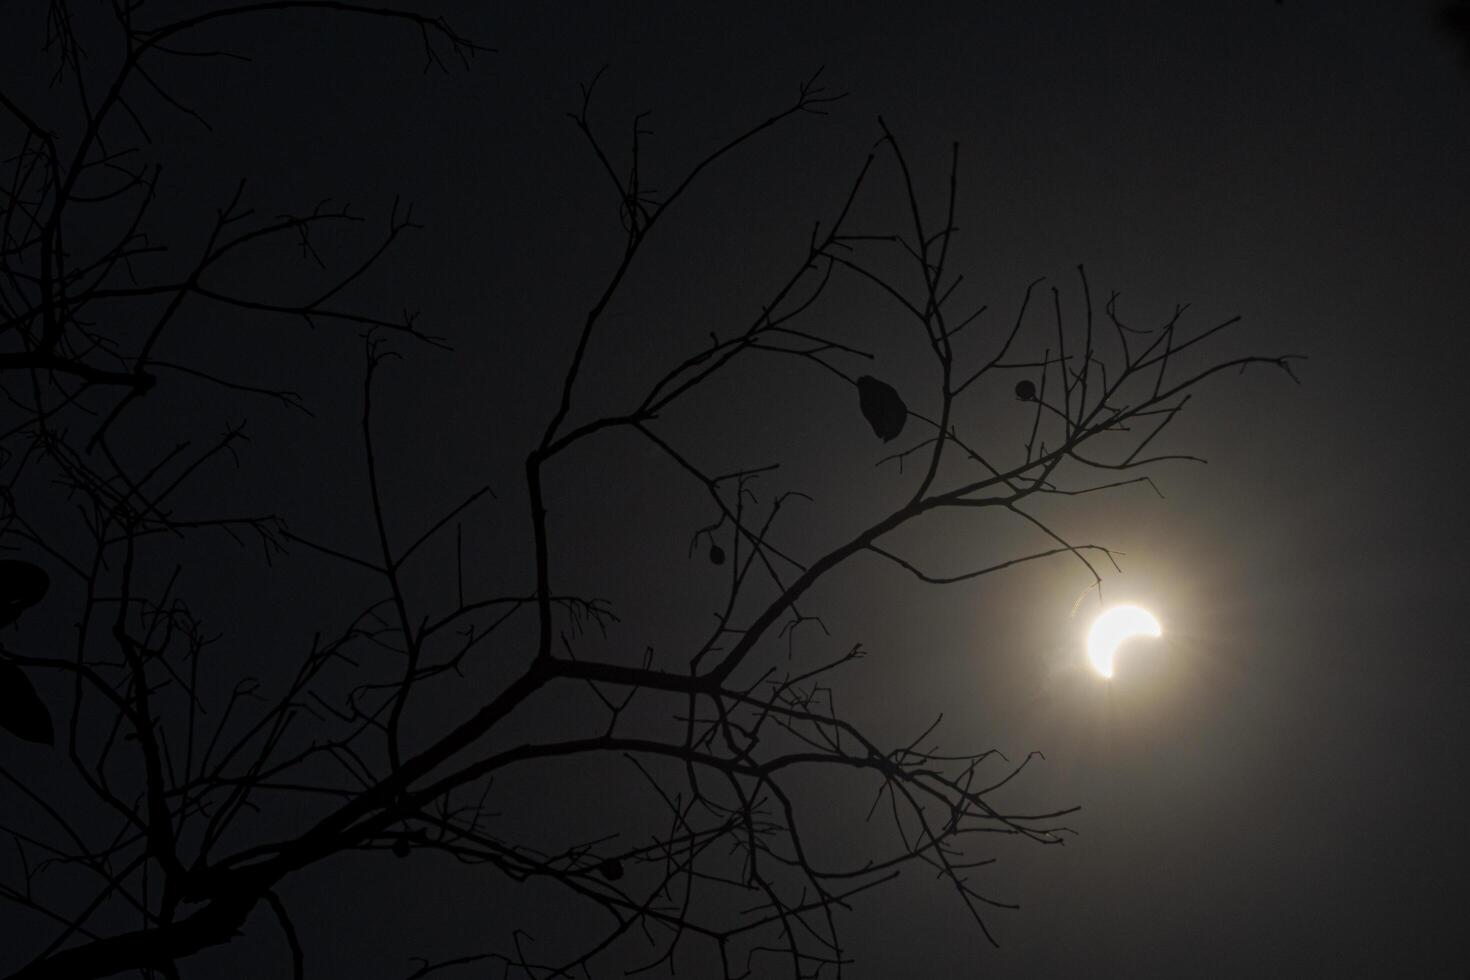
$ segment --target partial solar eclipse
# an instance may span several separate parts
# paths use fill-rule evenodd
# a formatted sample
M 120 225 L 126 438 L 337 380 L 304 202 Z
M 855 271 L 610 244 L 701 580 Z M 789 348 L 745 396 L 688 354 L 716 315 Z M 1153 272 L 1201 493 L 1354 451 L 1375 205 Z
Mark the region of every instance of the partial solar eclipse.
M 1105 678 L 1112 678 L 1115 652 L 1119 645 L 1133 636 L 1159 637 L 1162 631 L 1159 623 L 1149 612 L 1137 606 L 1126 605 L 1112 607 L 1101 614 L 1095 621 L 1089 632 L 1087 642 L 1087 655 L 1094 669 Z

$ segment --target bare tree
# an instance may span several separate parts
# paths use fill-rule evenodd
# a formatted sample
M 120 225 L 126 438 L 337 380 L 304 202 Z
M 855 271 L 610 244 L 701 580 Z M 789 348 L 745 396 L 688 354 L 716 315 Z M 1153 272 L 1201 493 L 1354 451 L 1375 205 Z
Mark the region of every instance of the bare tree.
M 276 299 L 269 283 L 235 281 L 228 262 L 237 250 L 276 243 L 314 257 L 320 231 L 360 220 L 344 207 L 261 219 L 242 185 L 209 221 L 204 249 L 180 265 L 147 231 L 161 174 L 133 159 L 148 130 L 134 93 L 151 90 L 175 112 L 193 112 L 160 81 L 154 63 L 191 55 L 190 40 L 205 25 L 294 8 L 387 19 L 419 30 L 431 65 L 481 50 L 442 21 L 409 12 L 330 2 L 264 2 L 150 27 L 116 7 L 123 58 L 107 68 L 85 58 L 67 4 L 52 0 L 49 42 L 60 82 L 76 90 L 71 124 L 42 119 L 2 92 L 11 141 L 0 243 L 0 376 L 9 414 L 0 434 L 5 622 L 0 725 L 48 750 L 8 741 L 0 759 L 10 851 L 0 894 L 12 908 L 16 979 L 187 974 L 192 953 L 234 940 L 251 912 L 272 913 L 296 977 L 309 959 L 279 886 L 348 851 L 444 856 L 516 882 L 539 879 L 606 917 L 580 948 L 538 953 L 513 932 L 404 971 L 414 978 L 477 964 L 537 978 L 591 973 L 603 961 L 670 969 L 691 948 L 718 960 L 725 976 L 840 974 L 842 910 L 913 864 L 945 880 L 988 938 L 987 909 L 1006 905 L 975 878 L 994 834 L 1057 844 L 1068 809 L 1015 811 L 997 793 L 1023 769 L 992 752 L 933 749 L 929 722 L 897 745 L 867 734 L 830 696 L 862 646 L 833 647 L 826 621 L 842 610 L 809 608 L 818 586 L 838 569 L 869 558 L 930 584 L 964 581 L 1044 558 L 1081 562 L 1099 583 L 1113 556 L 1104 544 L 1068 540 L 1034 511 L 1036 502 L 1151 481 L 1159 437 L 1205 381 L 1258 364 L 1290 371 L 1291 358 L 1202 354 L 1235 320 L 1189 329 L 1181 310 L 1152 329 L 1123 323 L 1115 294 L 1099 304 L 1079 267 L 1075 318 L 1063 315 L 1062 290 L 1030 284 L 1000 325 L 960 303 L 952 257 L 961 159 L 956 146 L 936 211 L 886 124 L 836 211 L 814 226 L 802 253 L 734 335 L 701 337 L 618 410 L 592 415 L 577 407 L 609 309 L 653 238 L 700 233 L 679 225 L 680 205 L 748 145 L 836 101 L 813 77 L 785 104 L 715 147 L 661 194 L 647 188 L 638 122 L 620 150 L 598 135 L 589 85 L 573 118 L 621 226 L 621 249 L 580 325 L 544 428 L 499 436 L 522 441 L 532 563 L 518 592 L 478 595 L 464 573 L 460 531 L 496 499 L 488 484 L 464 486 L 461 502 L 402 538 L 382 492 L 372 395 L 384 365 L 413 345 L 442 344 L 407 317 L 352 308 L 352 289 L 413 222 L 399 207 L 361 260 L 303 300 Z M 341 327 L 366 338 L 360 441 L 373 540 L 329 543 L 292 529 L 277 513 L 194 513 L 192 487 L 239 448 L 245 432 L 232 424 L 213 445 L 116 435 L 119 421 L 162 382 L 208 386 L 218 400 L 266 398 L 304 409 L 292 391 L 244 382 L 170 357 L 170 332 L 199 304 Z M 703 640 L 683 649 L 587 658 L 588 637 L 616 628 L 618 610 L 602 599 L 566 590 L 546 504 L 549 481 L 577 481 L 574 449 L 621 433 L 651 445 L 684 479 L 650 492 L 699 496 L 709 521 L 691 529 L 691 553 L 721 568 L 724 593 Z M 716 378 L 761 376 L 774 355 L 839 386 L 885 447 L 872 477 L 892 496 L 883 515 L 818 548 L 790 514 L 796 491 L 766 493 L 780 461 L 737 459 L 667 423 Z M 272 563 L 324 557 L 373 583 L 355 616 L 301 639 L 280 636 L 274 657 L 295 657 L 290 677 L 270 684 L 209 653 L 213 638 L 189 605 L 191 567 L 176 563 L 184 541 L 212 549 L 231 539 L 257 545 Z M 591 838 L 560 839 L 552 826 L 506 829 L 497 778 L 571 761 L 649 800 L 662 814 Z M 858 341 L 826 327 L 815 312 L 839 289 L 877 290 L 921 341 L 933 388 L 902 393 Z M 1037 548 L 943 575 L 893 542 L 919 519 L 967 520 L 976 510 L 1004 514 L 1035 530 Z M 1005 433 L 1006 455 L 983 447 L 987 427 L 964 423 L 966 400 L 999 389 L 1025 404 L 1024 430 Z M 861 823 L 876 814 L 888 825 L 884 842 L 835 859 L 812 845 L 835 824 Z M 811 808 L 800 790 L 815 770 L 871 795 L 871 810 Z M 493 656 L 500 681 L 451 718 L 461 678 Z M 864 201 L 896 201 L 901 225 L 870 225 Z M 454 540 L 453 563 L 421 570 L 440 543 Z M 535 717 L 575 718 L 555 731 L 523 726 Z M 439 583 L 428 600 L 407 585 L 409 574 Z

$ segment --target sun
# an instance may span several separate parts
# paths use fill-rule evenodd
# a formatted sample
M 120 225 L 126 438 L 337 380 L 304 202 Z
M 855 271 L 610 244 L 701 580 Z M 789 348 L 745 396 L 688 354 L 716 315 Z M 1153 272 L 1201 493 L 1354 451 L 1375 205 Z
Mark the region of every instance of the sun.
M 1105 610 L 1094 622 L 1087 637 L 1087 655 L 1093 667 L 1105 678 L 1113 677 L 1114 655 L 1118 646 L 1131 637 L 1139 635 L 1157 637 L 1162 634 L 1161 626 L 1153 615 L 1138 606 L 1122 605 Z

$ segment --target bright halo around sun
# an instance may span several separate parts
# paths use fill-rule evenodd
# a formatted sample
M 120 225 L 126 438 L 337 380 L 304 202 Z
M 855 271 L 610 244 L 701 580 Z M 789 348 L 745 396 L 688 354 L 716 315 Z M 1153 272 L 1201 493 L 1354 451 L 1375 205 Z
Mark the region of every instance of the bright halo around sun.
M 1110 608 L 1101 614 L 1090 629 L 1087 640 L 1087 655 L 1093 667 L 1105 678 L 1112 678 L 1115 652 L 1118 646 L 1133 636 L 1159 637 L 1162 632 L 1159 622 L 1149 613 L 1138 606 L 1124 605 Z

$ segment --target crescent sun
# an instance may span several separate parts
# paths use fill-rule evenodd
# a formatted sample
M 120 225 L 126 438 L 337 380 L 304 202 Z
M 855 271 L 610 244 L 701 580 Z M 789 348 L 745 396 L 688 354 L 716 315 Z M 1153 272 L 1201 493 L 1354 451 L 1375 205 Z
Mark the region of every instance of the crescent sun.
M 1114 655 L 1117 647 L 1131 637 L 1139 635 L 1157 637 L 1162 633 L 1160 624 L 1149 612 L 1137 606 L 1125 605 L 1110 608 L 1098 617 L 1089 631 L 1087 642 L 1087 655 L 1094 668 L 1105 678 L 1113 677 Z

